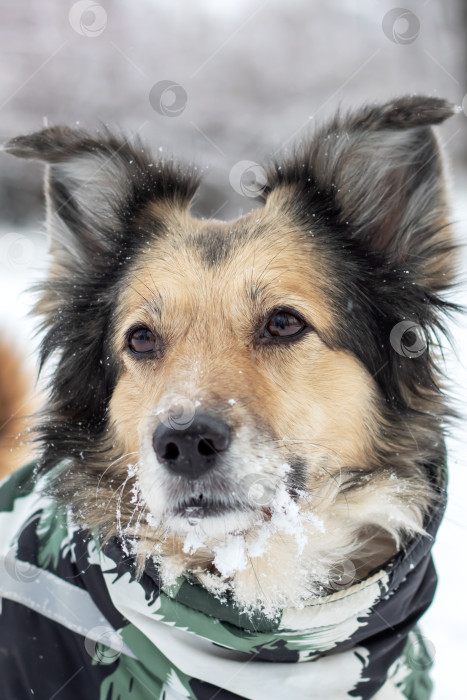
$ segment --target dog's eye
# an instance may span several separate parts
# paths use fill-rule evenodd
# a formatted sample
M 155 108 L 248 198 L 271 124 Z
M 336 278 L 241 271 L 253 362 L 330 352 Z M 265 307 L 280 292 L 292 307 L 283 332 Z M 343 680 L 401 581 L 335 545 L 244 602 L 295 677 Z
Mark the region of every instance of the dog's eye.
M 290 337 L 299 335 L 306 328 L 306 323 L 295 315 L 287 311 L 275 311 L 270 317 L 265 328 L 265 337 Z
M 132 352 L 137 353 L 147 353 L 155 350 L 156 340 L 154 333 L 146 327 L 139 327 L 130 331 L 128 338 L 128 345 Z

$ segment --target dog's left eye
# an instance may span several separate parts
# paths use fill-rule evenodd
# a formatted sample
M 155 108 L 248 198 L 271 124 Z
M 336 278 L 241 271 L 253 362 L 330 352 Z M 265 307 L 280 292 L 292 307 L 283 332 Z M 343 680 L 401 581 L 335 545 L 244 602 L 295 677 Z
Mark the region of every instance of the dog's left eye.
M 156 340 L 154 333 L 148 327 L 140 327 L 135 329 L 134 329 L 129 333 L 128 340 L 128 345 L 132 352 L 137 353 L 147 353 L 155 350 Z
M 301 319 L 290 312 L 286 311 L 275 311 L 269 318 L 265 328 L 265 337 L 291 337 L 299 335 L 306 328 L 306 323 Z

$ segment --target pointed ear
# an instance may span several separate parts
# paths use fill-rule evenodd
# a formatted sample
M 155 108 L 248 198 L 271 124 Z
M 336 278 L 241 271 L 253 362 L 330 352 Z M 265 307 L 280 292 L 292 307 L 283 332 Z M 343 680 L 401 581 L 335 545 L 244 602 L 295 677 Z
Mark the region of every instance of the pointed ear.
M 435 291 L 447 287 L 452 273 L 452 241 L 446 218 L 445 188 L 440 153 L 431 125 L 440 123 L 455 112 L 454 107 L 443 100 L 429 97 L 406 97 L 378 106 L 370 106 L 345 116 L 339 115 L 315 134 L 311 141 L 296 152 L 294 157 L 272 169 L 268 177 L 272 197 L 288 197 L 291 209 L 300 210 L 301 219 L 321 222 L 341 232 L 372 254 L 374 261 L 393 262 L 396 266 L 409 265 L 419 282 Z M 282 194 L 273 192 L 278 187 Z
M 149 202 L 160 199 L 172 200 L 180 206 L 188 206 L 197 188 L 198 178 L 191 172 L 184 172 L 172 162 L 154 161 L 150 152 L 138 141 L 130 143 L 120 135 L 116 135 L 105 129 L 95 136 L 81 130 L 64 127 L 51 127 L 30 135 L 13 138 L 3 146 L 3 151 L 22 158 L 39 159 L 48 164 L 46 178 L 47 220 L 52 237 L 52 251 L 62 258 L 66 252 L 77 258 L 107 255 L 118 248 L 126 229 Z

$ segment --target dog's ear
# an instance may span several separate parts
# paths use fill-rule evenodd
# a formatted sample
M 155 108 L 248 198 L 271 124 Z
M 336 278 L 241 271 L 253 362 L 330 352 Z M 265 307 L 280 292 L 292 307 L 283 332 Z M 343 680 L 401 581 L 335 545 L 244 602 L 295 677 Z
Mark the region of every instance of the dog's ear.
M 191 171 L 182 171 L 180 167 L 170 161 L 154 161 L 149 151 L 136 139 L 133 143 L 105 129 L 95 136 L 82 130 L 63 127 L 50 127 L 30 135 L 15 137 L 3 146 L 3 151 L 22 158 L 39 159 L 48 164 L 46 179 L 47 219 L 52 238 L 52 252 L 63 256 L 67 251 L 80 260 L 111 253 L 121 246 L 126 227 L 137 218 L 138 214 L 149 201 L 161 199 L 172 201 L 182 207 L 189 205 L 198 185 L 198 177 Z
M 320 222 L 327 228 L 338 231 L 372 254 L 373 259 L 409 267 L 418 283 L 436 291 L 446 287 L 452 274 L 452 244 L 447 224 L 443 174 L 439 149 L 431 125 L 440 123 L 455 112 L 455 108 L 444 100 L 426 97 L 406 97 L 378 106 L 369 106 L 349 115 L 338 115 L 290 158 L 273 166 L 268 173 L 269 198 L 277 205 L 287 199 L 287 208 L 299 214 L 302 221 L 309 229 Z

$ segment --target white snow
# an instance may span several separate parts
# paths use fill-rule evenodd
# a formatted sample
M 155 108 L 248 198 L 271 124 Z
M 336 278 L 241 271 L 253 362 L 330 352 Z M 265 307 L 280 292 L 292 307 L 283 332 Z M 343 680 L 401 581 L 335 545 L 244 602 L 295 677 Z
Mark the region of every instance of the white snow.
M 236 572 L 244 570 L 248 564 L 246 553 L 246 547 L 244 538 L 240 535 L 228 535 L 225 541 L 214 548 L 215 555 L 214 564 L 223 578 L 227 578 L 235 574 Z
M 198 529 L 199 528 L 192 527 L 188 532 L 185 538 L 184 543 L 183 550 L 185 553 L 192 554 L 205 546 L 204 538 Z
M 247 567 L 247 556 L 251 558 L 258 557 L 264 554 L 267 550 L 272 536 L 278 533 L 288 534 L 295 538 L 298 556 L 303 552 L 307 539 L 304 530 L 304 522 L 312 522 L 319 530 L 324 526 L 318 517 L 301 512 L 299 506 L 289 495 L 283 481 L 278 480 L 277 485 L 270 504 L 271 518 L 266 521 L 258 521 L 254 529 L 255 535 L 253 540 L 249 534 L 247 538 L 243 533 L 233 533 L 226 536 L 225 540 L 213 546 L 209 533 L 204 527 L 203 521 L 198 519 L 188 531 L 185 536 L 183 550 L 186 554 L 194 554 L 198 549 L 209 548 L 214 552 L 214 563 L 222 578 L 226 579 Z M 288 464 L 282 465 L 284 471 L 289 468 Z

